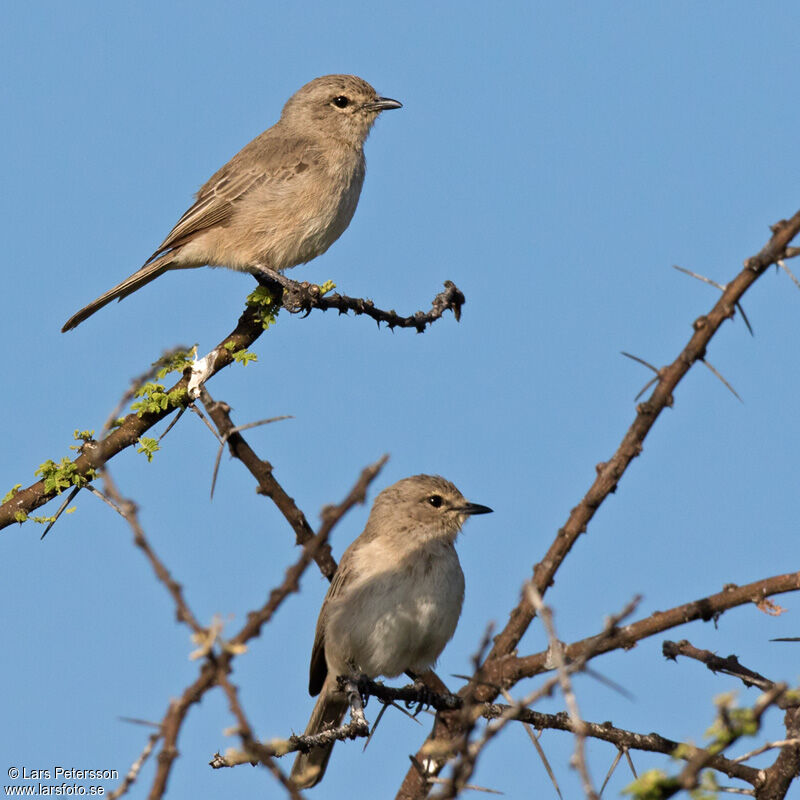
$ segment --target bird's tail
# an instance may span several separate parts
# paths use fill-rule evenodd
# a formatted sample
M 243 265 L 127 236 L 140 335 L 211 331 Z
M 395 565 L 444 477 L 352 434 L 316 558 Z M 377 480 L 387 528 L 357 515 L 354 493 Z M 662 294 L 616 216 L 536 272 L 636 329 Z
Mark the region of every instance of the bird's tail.
M 330 691 L 326 683 L 318 698 L 304 735 L 312 735 L 320 733 L 327 728 L 339 726 L 347 709 L 348 705 L 342 692 L 334 690 Z M 298 753 L 291 771 L 291 778 L 298 788 L 311 788 L 322 780 L 329 760 L 334 742 L 310 749 L 308 753 Z
M 168 270 L 176 267 L 171 258 L 171 254 L 167 253 L 147 264 L 120 283 L 87 305 L 67 320 L 62 329 L 62 333 L 74 328 L 101 308 L 116 299 L 122 299 L 158 277 Z

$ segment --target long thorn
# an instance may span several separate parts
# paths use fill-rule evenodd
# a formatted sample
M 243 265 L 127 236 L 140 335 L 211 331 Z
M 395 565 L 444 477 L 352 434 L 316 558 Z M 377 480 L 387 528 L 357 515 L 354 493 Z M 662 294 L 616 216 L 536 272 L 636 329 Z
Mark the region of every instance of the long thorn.
M 638 779 L 638 775 L 635 768 L 630 755 L 629 749 L 626 747 L 624 750 L 627 761 L 633 775 L 635 779 Z
M 87 484 L 84 488 L 88 490 L 108 505 L 121 516 L 127 519 L 125 514 L 120 507 L 102 492 L 91 484 Z
M 620 351 L 622 355 L 631 359 L 645 366 L 651 370 L 657 375 L 660 375 L 658 368 L 647 362 L 641 358 L 631 354 L 625 351 Z
M 192 411 L 196 413 L 212 433 L 219 443 L 224 441 L 222 439 L 215 429 L 211 424 L 203 413 L 195 403 L 191 403 L 189 407 Z
M 776 260 L 777 265 L 787 273 L 796 286 L 800 289 L 800 283 L 789 268 L 785 263 L 783 259 Z
M 617 752 L 616 756 L 609 769 L 601 787 L 599 791 L 599 796 L 602 796 L 604 790 L 606 786 L 617 766 L 622 757 L 623 753 L 623 749 L 619 748 Z
M 673 268 L 699 280 L 715 287 L 721 291 L 724 291 L 727 287 L 716 282 L 710 279 L 677 265 L 673 265 Z
M 711 371 L 734 395 L 739 401 L 743 403 L 742 399 L 729 383 L 725 379 L 705 358 L 700 359 Z
M 159 436 L 158 441 L 160 442 L 170 431 L 182 416 L 185 412 L 186 408 L 181 408 L 173 420 L 169 424 L 161 435 Z
M 755 336 L 752 328 L 747 317 L 741 304 L 738 300 L 736 303 L 736 307 L 739 311 L 751 335 L 751 336 Z
M 78 486 L 75 486 L 66 499 L 59 508 L 47 527 L 41 535 L 40 540 L 43 540 L 46 535 L 50 530 L 66 508 L 82 487 Z
M 648 381 L 645 385 L 636 396 L 634 399 L 634 402 L 638 401 L 641 396 L 647 391 L 647 389 L 659 380 L 659 377 L 655 377 Z

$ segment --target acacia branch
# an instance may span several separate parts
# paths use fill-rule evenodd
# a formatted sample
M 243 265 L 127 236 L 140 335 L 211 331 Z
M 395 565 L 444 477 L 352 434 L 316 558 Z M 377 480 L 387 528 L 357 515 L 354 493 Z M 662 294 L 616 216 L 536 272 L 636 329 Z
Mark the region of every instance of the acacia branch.
M 322 294 L 319 286 L 305 282 L 300 283 L 286 279 L 281 283 L 283 287 L 282 306 L 292 313 L 307 313 L 316 308 L 325 311 L 331 309 L 337 310 L 341 315 L 353 310 L 355 315 L 367 315 L 379 323 L 384 322 L 389 328 L 414 328 L 421 333 L 448 310 L 453 311 L 456 321 L 460 321 L 461 309 L 465 301 L 464 295 L 451 280 L 444 281 L 444 290 L 435 297 L 428 312 L 419 311 L 410 316 L 402 316 L 393 310 L 387 311 L 377 308 L 371 300 L 350 297 L 334 293 Z
M 669 629 L 697 620 L 709 621 L 717 619 L 722 613 L 735 607 L 751 603 L 758 604 L 766 597 L 777 594 L 800 590 L 800 571 L 771 577 L 742 586 L 728 585 L 720 592 L 673 608 L 663 612 L 658 611 L 646 618 L 618 628 L 607 635 L 601 634 L 602 642 L 594 636 L 572 643 L 565 648 L 565 657 L 572 660 L 586 657 L 588 651 L 594 656 L 620 649 L 629 649 L 638 642 Z M 487 683 L 508 687 L 523 678 L 531 677 L 550 670 L 547 650 L 524 657 L 512 657 L 492 663 L 487 670 Z
M 237 688 L 230 682 L 226 671 L 220 668 L 217 672 L 216 679 L 217 683 L 224 691 L 228 700 L 231 711 L 237 720 L 238 726 L 238 733 L 245 749 L 252 752 L 259 747 L 252 732 L 252 728 L 239 701 Z M 290 778 L 285 775 L 269 754 L 258 752 L 258 761 L 265 766 L 286 790 L 292 800 L 302 800 L 302 796 Z
M 785 684 L 776 684 L 756 700 L 748 719 L 749 725 L 737 724 L 730 725 L 725 717 L 725 708 L 720 708 L 720 716 L 725 728 L 724 736 L 712 745 L 713 749 L 697 750 L 692 755 L 678 777 L 665 781 L 665 789 L 661 795 L 665 800 L 683 789 L 690 790 L 697 787 L 700 772 L 709 765 L 714 756 L 728 748 L 744 735 L 752 734 L 751 725 L 755 725 L 756 730 L 760 729 L 761 720 L 766 710 L 778 702 L 785 693 L 787 688 Z
M 693 333 L 686 345 L 670 365 L 659 370 L 657 382 L 648 400 L 637 406 L 637 415 L 611 459 L 596 466 L 597 476 L 581 501 L 573 509 L 542 560 L 534 566 L 533 584 L 542 597 L 553 582 L 560 566 L 603 502 L 615 489 L 631 462 L 642 452 L 644 440 L 663 410 L 673 404 L 674 391 L 695 362 L 703 359 L 710 342 L 724 321 L 733 317 L 737 304 L 749 288 L 770 266 L 787 257 L 787 247 L 800 230 L 800 210 L 790 219 L 781 221 L 772 227 L 773 235 L 758 253 L 745 261 L 744 268 L 727 286 L 708 314 L 700 317 L 693 324 Z M 483 667 L 486 673 L 503 673 L 519 642 L 535 615 L 533 606 L 523 592 L 520 602 L 511 612 L 508 622 L 498 635 Z M 407 772 L 396 796 L 398 800 L 411 800 L 427 796 L 428 786 L 423 776 L 413 766 Z M 460 726 L 440 715 L 435 721 L 433 730 L 417 755 L 418 760 L 424 759 L 424 750 L 432 740 L 459 736 L 462 731 Z M 499 691 L 498 681 L 489 681 L 461 691 L 475 692 L 474 699 L 487 702 L 495 699 Z
M 446 310 L 451 310 L 458 320 L 465 297 L 452 282 L 446 281 L 444 291 L 435 296 L 430 310 L 405 317 L 375 307 L 372 301 L 337 295 L 314 297 L 313 287 L 296 284 L 296 288 L 286 289 L 282 303 L 291 311 L 336 308 L 343 313 L 349 310 L 368 315 L 390 327 L 413 328 L 420 332 L 440 318 Z M 157 412 L 128 414 L 120 426 L 98 441 L 87 442 L 79 456 L 73 461 L 76 478 L 87 478 L 120 452 L 134 444 L 151 428 L 177 409 L 174 405 Z M 259 307 L 247 306 L 240 317 L 234 330 L 203 359 L 205 381 L 235 360 L 233 354 L 248 349 L 264 332 Z M 56 490 L 45 491 L 44 480 L 39 480 L 18 492 L 0 507 L 0 530 L 18 521 L 17 514 L 28 514 L 56 496 Z M 186 370 L 183 376 L 165 394 L 186 396 L 191 376 Z
M 206 631 L 194 615 L 184 597 L 181 584 L 174 580 L 169 571 L 150 545 L 138 518 L 138 510 L 134 502 L 121 496 L 108 470 L 104 468 L 103 475 L 104 487 L 109 498 L 114 502 L 129 525 L 134 535 L 134 542 L 142 551 L 148 560 L 158 580 L 163 583 L 175 603 L 176 619 L 187 624 L 195 634 L 203 635 Z
M 795 705 L 787 709 L 784 718 L 784 723 L 788 740 L 794 740 L 794 743 L 783 746 L 775 761 L 771 766 L 764 770 L 765 776 L 764 784 L 757 792 L 756 796 L 758 800 L 784 800 L 790 786 L 800 772 L 800 747 L 797 742 L 800 737 L 800 706 Z
M 787 246 L 800 230 L 800 210 L 789 221 L 783 220 L 772 227 L 773 235 L 759 253 L 745 261 L 744 268 L 726 287 L 719 299 L 707 315 L 699 317 L 693 324 L 694 332 L 687 344 L 670 365 L 659 370 L 659 377 L 651 396 L 637 407 L 637 415 L 612 458 L 596 467 L 597 477 L 579 504 L 574 508 L 544 557 L 535 567 L 533 577 L 536 588 L 543 595 L 553 582 L 556 572 L 576 541 L 607 497 L 614 491 L 631 462 L 642 453 L 644 440 L 663 410 L 673 405 L 675 389 L 694 363 L 704 358 L 709 343 L 724 321 L 733 317 L 736 305 L 750 287 L 769 267 L 785 256 Z M 512 613 L 506 626 L 497 637 L 487 660 L 503 658 L 513 651 L 535 615 L 533 608 L 524 596 Z
M 358 480 L 346 498 L 338 505 L 325 507 L 322 512 L 322 523 L 316 535 L 305 544 L 301 556 L 286 572 L 283 583 L 271 592 L 267 601 L 262 608 L 249 614 L 247 622 L 231 641 L 232 645 L 241 645 L 259 634 L 262 626 L 269 621 L 285 598 L 291 593 L 299 590 L 299 578 L 314 558 L 319 549 L 325 545 L 333 528 L 344 515 L 355 505 L 364 502 L 368 486 L 377 476 L 389 457 L 385 456 L 363 470 Z
M 314 537 L 314 532 L 303 513 L 274 477 L 272 464 L 267 460 L 260 459 L 247 442 L 240 432 L 234 431 L 235 427 L 230 415 L 230 408 L 226 403 L 214 401 L 204 385 L 201 389 L 200 398 L 204 407 L 227 444 L 231 454 L 242 463 L 256 480 L 258 493 L 270 498 L 294 531 L 297 544 L 303 546 Z M 315 551 L 314 559 L 323 575 L 331 581 L 337 565 L 327 541 Z
M 733 654 L 724 659 L 709 651 L 694 647 L 689 641 L 684 639 L 678 642 L 665 641 L 662 646 L 662 653 L 667 659 L 676 661 L 679 655 L 702 662 L 713 673 L 720 673 L 740 679 L 746 687 L 756 686 L 764 692 L 774 686 L 774 682 L 740 664 L 737 657 Z
M 660 753 L 688 761 L 698 749 L 691 745 L 675 741 L 655 733 L 643 734 L 616 727 L 609 722 L 596 723 L 583 720 L 585 736 L 610 743 L 620 748 Z M 576 726 L 566 712 L 548 714 L 529 709 L 519 709 L 503 704 L 488 703 L 484 705 L 483 716 L 487 719 L 498 719 L 510 714 L 510 719 L 529 724 L 539 730 L 557 730 L 576 734 Z M 730 777 L 742 780 L 754 786 L 759 785 L 761 770 L 737 762 L 720 755 L 714 755 L 708 762 L 708 766 Z
M 172 766 L 178 755 L 177 739 L 185 717 L 192 705 L 199 702 L 208 690 L 219 684 L 219 676 L 228 674 L 233 660 L 247 642 L 260 634 L 262 628 L 272 617 L 289 594 L 298 591 L 300 577 L 313 560 L 316 552 L 324 545 L 334 526 L 356 503 L 363 502 L 368 486 L 378 474 L 386 461 L 386 457 L 363 470 L 353 488 L 342 502 L 334 506 L 326 506 L 322 513 L 323 521 L 319 531 L 306 543 L 298 560 L 287 569 L 282 584 L 272 590 L 263 606 L 249 613 L 246 622 L 235 636 L 214 649 L 214 641 L 209 642 L 206 655 L 196 680 L 186 688 L 180 698 L 171 702 L 161 724 L 163 743 L 158 759 L 158 765 L 148 800 L 157 800 L 164 795 Z

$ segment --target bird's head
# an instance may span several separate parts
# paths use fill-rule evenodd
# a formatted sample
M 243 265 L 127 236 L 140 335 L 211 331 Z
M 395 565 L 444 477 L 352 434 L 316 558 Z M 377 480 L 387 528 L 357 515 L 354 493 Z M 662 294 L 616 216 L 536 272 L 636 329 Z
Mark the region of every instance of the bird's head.
M 344 74 L 322 76 L 311 81 L 302 87 L 286 102 L 280 121 L 301 133 L 330 136 L 353 146 L 361 146 L 366 139 L 373 124 L 380 113 L 385 110 L 400 108 L 402 104 L 396 100 L 380 96 L 370 84 L 357 76 Z

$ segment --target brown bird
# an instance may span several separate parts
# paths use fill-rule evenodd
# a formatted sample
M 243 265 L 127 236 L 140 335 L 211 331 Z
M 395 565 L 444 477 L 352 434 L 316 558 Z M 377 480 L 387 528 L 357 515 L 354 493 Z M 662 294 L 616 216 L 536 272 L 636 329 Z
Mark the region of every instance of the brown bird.
M 402 107 L 399 101 L 379 96 L 369 83 L 354 75 L 329 75 L 312 80 L 296 92 L 285 104 L 279 121 L 248 144 L 202 186 L 194 202 L 142 268 L 73 315 L 61 330 L 70 330 L 114 299 L 122 299 L 169 270 L 211 266 L 221 266 L 273 278 L 281 271 L 306 262 L 326 251 L 348 226 L 355 211 L 363 183 L 366 168 L 363 145 L 380 111 Z
M 309 693 L 319 696 L 305 732 L 308 736 L 341 723 L 348 704 L 337 684 L 337 676 L 393 677 L 407 671 L 417 676 L 433 666 L 457 627 L 464 595 L 464 578 L 454 544 L 461 527 L 470 515 L 489 513 L 491 508 L 468 502 L 452 483 L 438 476 L 418 475 L 395 482 L 376 497 L 364 530 L 343 555 L 320 611 L 310 665 Z M 291 775 L 299 788 L 313 787 L 323 778 L 333 743 L 297 755 Z

